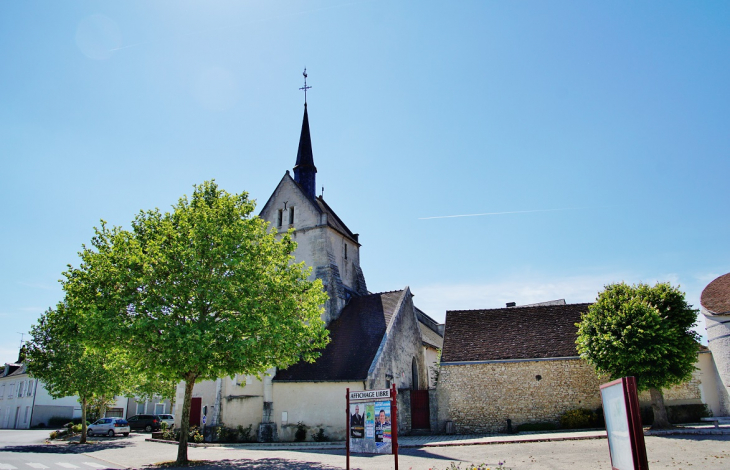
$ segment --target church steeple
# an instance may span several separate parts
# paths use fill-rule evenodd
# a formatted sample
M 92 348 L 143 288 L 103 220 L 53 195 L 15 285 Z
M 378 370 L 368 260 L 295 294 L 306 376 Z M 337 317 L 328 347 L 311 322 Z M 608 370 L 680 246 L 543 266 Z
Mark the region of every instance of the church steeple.
M 306 84 L 307 73 L 305 68 L 303 75 L 305 79 L 304 87 L 302 88 L 305 92 L 304 114 L 296 162 L 294 169 L 294 179 L 302 188 L 307 195 L 313 199 L 316 197 L 316 174 L 317 170 L 313 160 L 313 156 L 308 118 L 306 98 L 306 90 L 310 88 Z

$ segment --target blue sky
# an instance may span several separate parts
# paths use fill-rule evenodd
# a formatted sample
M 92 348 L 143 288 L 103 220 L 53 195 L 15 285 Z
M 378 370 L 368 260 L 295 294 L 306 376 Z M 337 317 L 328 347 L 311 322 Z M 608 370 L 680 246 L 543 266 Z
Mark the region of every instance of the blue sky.
M 0 2 L 0 129 L 1 187 L 0 353 L 2 362 L 15 360 L 20 339 L 44 310 L 63 298 L 58 279 L 101 219 L 126 227 L 139 209 L 168 208 L 196 184 L 212 178 L 230 192 L 247 191 L 262 206 L 286 170 L 294 165 L 303 109 L 302 68 L 309 72 L 309 113 L 315 162 L 326 200 L 354 232 L 360 233 L 362 266 L 371 292 L 412 287 L 417 305 L 442 322 L 447 309 L 486 308 L 564 298 L 569 302 L 590 302 L 607 283 L 667 280 L 680 285 L 695 306 L 705 285 L 730 269 L 730 218 L 726 182 L 730 169 L 730 4 L 726 2 L 360 1 L 128 1 Z

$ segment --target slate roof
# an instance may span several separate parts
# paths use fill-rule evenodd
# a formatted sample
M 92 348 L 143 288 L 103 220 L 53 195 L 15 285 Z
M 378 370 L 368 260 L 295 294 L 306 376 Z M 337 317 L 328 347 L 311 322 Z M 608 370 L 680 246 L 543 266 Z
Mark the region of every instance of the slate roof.
M 319 196 L 314 200 L 319 211 L 327 214 L 327 225 L 359 244 L 358 239 L 360 235 L 352 233 L 348 228 L 324 200 L 322 196 Z
M 0 372 L 2 377 L 8 377 L 13 376 L 22 375 L 26 373 L 26 367 L 25 363 L 7 363 L 4 365 L 8 366 L 8 374 L 4 376 L 5 370 L 0 368 Z
M 293 179 L 288 170 L 278 185 L 281 185 L 284 179 L 289 178 L 292 183 L 298 188 L 308 201 L 312 202 L 312 207 L 321 214 L 323 213 L 327 214 L 327 225 L 359 245 L 359 235 L 352 232 L 344 223 L 324 200 L 322 196 L 313 198 L 309 197 L 303 187 Z M 274 190 L 258 215 L 263 214 L 272 202 L 276 193 Z
M 313 363 L 300 362 L 286 369 L 278 370 L 273 380 L 278 382 L 291 381 L 354 381 L 365 380 L 388 326 L 397 312 L 396 311 L 405 294 L 405 290 L 380 293 L 352 298 L 343 310 L 339 318 L 331 322 L 329 328 L 331 341 L 322 352 L 321 356 Z
M 443 325 L 439 325 L 436 321 L 421 310 L 415 307 L 415 311 L 416 313 L 423 343 L 431 346 L 435 348 L 441 348 L 443 345 Z
M 563 357 L 574 357 L 578 355 L 575 343 L 578 328 L 574 325 L 579 322 L 581 314 L 587 311 L 589 304 L 547 305 L 530 307 L 477 310 L 447 311 L 442 362 L 483 361 Z
M 710 283 L 702 292 L 700 300 L 701 304 L 707 312 L 713 315 L 721 315 L 730 313 L 730 272 L 717 278 Z
M 305 103 L 304 114 L 297 155 L 295 169 L 304 167 L 309 169 L 310 167 L 316 174 L 316 166 L 314 165 L 309 123 L 308 118 L 307 107 Z

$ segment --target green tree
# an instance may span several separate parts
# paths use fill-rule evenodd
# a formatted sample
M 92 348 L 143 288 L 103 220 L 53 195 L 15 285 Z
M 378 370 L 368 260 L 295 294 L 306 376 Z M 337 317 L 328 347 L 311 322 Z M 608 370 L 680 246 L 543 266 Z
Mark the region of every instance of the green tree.
M 654 287 L 644 284 L 630 286 L 624 283 L 608 285 L 598 296 L 597 300 L 582 317 L 576 342 L 580 355 L 600 371 L 609 374 L 612 379 L 628 376 L 636 376 L 638 391 L 649 390 L 654 414 L 654 428 L 665 428 L 670 426 L 667 416 L 661 389 L 689 381 L 695 368 L 699 347 L 698 334 L 691 329 L 695 325 L 697 311 L 687 304 L 681 291 L 667 283 L 657 283 Z
M 252 215 L 254 204 L 245 193 L 232 195 L 218 188 L 214 182 L 206 182 L 194 189 L 191 199 L 181 198 L 172 211 L 163 213 L 157 209 L 137 214 L 130 232 L 101 225 L 92 241 L 92 246 L 81 253 L 82 263 L 79 268 L 67 270 L 64 288 L 75 301 L 100 306 L 96 310 L 99 337 L 124 346 L 149 375 L 185 383 L 185 389 L 177 463 L 187 463 L 187 443 L 192 392 L 195 382 L 236 374 L 259 375 L 272 367 L 286 367 L 302 360 L 313 361 L 328 341 L 328 334 L 320 317 L 326 297 L 320 280 L 308 281 L 310 271 L 301 263 L 294 263 L 292 253 L 296 246 L 289 233 L 279 236 L 269 231 L 267 222 Z
M 118 368 L 114 366 L 117 360 L 110 348 L 100 349 L 92 347 L 86 340 L 90 334 L 86 327 L 83 312 L 70 308 L 64 303 L 59 303 L 56 308 L 45 312 L 31 330 L 31 338 L 26 344 L 26 359 L 28 371 L 31 376 L 42 381 L 49 394 L 55 398 L 77 395 L 81 404 L 82 416 L 82 426 L 81 443 L 86 443 L 87 433 L 86 417 L 89 404 L 102 398 L 121 394 L 124 389 L 124 376 L 117 372 Z

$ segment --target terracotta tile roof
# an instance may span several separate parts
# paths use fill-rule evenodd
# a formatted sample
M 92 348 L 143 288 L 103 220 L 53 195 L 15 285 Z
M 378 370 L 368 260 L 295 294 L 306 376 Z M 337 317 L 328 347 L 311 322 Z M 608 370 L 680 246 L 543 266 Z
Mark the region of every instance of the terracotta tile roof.
M 701 304 L 708 313 L 715 315 L 730 313 L 730 272 L 717 278 L 710 283 L 702 292 L 700 300 Z
M 331 341 L 323 351 L 321 356 L 313 363 L 300 362 L 286 369 L 278 370 L 273 381 L 339 381 L 350 380 L 354 381 L 365 380 L 387 328 L 394 316 L 405 291 L 401 290 L 351 298 L 338 319 L 331 322 L 329 328 Z
M 587 311 L 589 304 L 548 305 L 529 307 L 480 310 L 447 311 L 442 362 L 479 361 L 565 357 L 577 356 L 575 341 L 577 333 L 576 323 L 580 322 L 580 315 Z

